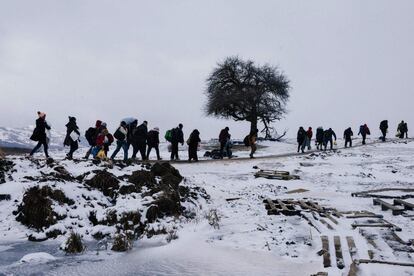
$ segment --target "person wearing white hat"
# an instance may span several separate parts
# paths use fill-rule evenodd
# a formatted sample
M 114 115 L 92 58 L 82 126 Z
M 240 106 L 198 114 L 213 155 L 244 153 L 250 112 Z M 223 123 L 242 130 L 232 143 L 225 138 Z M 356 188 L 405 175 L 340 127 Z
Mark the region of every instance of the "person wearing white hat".
M 48 148 L 46 130 L 50 130 L 52 128 L 47 124 L 46 119 L 46 114 L 42 112 L 38 111 L 37 114 L 38 114 L 38 118 L 36 121 L 36 126 L 30 139 L 34 141 L 39 142 L 38 143 L 33 149 L 30 154 L 30 156 L 34 156 L 32 155 L 39 150 L 42 145 L 43 145 L 46 158 L 49 158 L 48 152 Z
M 146 154 L 147 159 L 149 159 L 149 155 L 153 147 L 155 149 L 157 156 L 157 160 L 162 160 L 159 153 L 159 142 L 160 144 L 159 137 L 159 129 L 160 128 L 156 127 L 147 133 L 147 143 L 148 147 L 147 152 L 147 156 Z

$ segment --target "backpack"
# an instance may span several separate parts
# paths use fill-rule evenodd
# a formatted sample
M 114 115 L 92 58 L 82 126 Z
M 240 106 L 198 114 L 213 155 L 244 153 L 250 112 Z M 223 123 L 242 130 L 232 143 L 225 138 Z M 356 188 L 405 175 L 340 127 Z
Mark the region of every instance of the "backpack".
M 168 142 L 171 142 L 172 140 L 172 130 L 167 130 L 164 137 Z
M 94 138 L 96 131 L 96 129 L 92 127 L 90 127 L 85 133 L 85 137 L 89 144 L 91 146 L 95 145 L 95 142 L 96 138 Z
M 108 145 L 110 145 L 114 142 L 114 138 L 112 134 L 107 134 L 108 141 Z
M 113 136 L 118 140 L 125 140 L 126 136 L 125 138 L 125 134 L 122 133 L 119 127 L 115 132 Z
M 250 146 L 250 135 L 248 135 L 244 138 L 243 142 L 246 147 Z

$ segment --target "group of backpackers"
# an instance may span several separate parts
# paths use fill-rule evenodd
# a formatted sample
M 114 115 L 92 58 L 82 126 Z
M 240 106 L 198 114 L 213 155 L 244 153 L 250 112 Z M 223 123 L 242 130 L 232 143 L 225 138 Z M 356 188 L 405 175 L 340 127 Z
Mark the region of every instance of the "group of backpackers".
M 315 142 L 317 150 L 326 150 L 329 142 L 330 146 L 331 150 L 336 142 L 337 137 L 334 131 L 330 128 L 325 131 L 322 127 L 318 127 L 316 133 L 316 137 Z M 311 126 L 306 132 L 303 127 L 300 127 L 297 133 L 297 139 L 298 147 L 297 152 L 304 151 L 307 146 L 308 151 L 311 149 L 310 142 L 312 138 L 313 134 Z M 408 138 L 408 127 L 406 122 L 403 121 L 398 125 L 396 137 L 401 138 Z M 352 147 L 352 137 L 354 134 L 351 127 L 348 127 L 344 132 L 343 136 L 345 143 L 345 148 Z M 365 145 L 366 143 L 366 137 L 371 134 L 367 124 L 364 124 L 359 127 L 358 135 L 361 135 L 362 139 L 362 144 Z M 380 138 L 382 141 L 386 141 L 386 136 L 388 129 L 388 120 L 382 120 L 379 127 L 382 135 Z
M 148 132 L 148 122 L 144 120 L 142 124 L 138 125 L 138 120 L 134 118 L 127 118 L 122 120 L 119 126 L 116 130 L 113 135 L 107 130 L 107 123 L 97 120 L 94 127 L 90 127 L 85 133 L 85 137 L 90 146 L 85 156 L 87 160 L 92 153 L 94 158 L 103 159 L 107 158 L 110 145 L 116 140 L 116 147 L 110 158 L 113 161 L 122 148 L 124 155 L 123 161 L 128 160 L 128 152 L 131 145 L 133 149 L 132 159 L 136 159 L 137 152 L 140 152 L 141 160 L 148 160 L 151 150 L 155 149 L 157 160 L 161 160 L 159 148 L 159 134 L 160 130 L 157 126 Z M 47 158 L 49 157 L 48 152 L 48 146 L 50 134 L 47 134 L 51 128 L 46 119 L 46 114 L 42 112 L 38 112 L 38 118 L 36 121 L 36 126 L 30 139 L 38 143 L 30 153 L 30 157 L 43 146 Z M 69 116 L 69 121 L 66 125 L 67 130 L 63 145 L 71 147 L 69 151 L 66 155 L 67 159 L 72 159 L 75 151 L 79 148 L 80 132 L 76 122 L 76 118 Z M 184 145 L 183 125 L 180 123 L 177 127 L 166 131 L 164 138 L 170 143 L 171 160 L 179 160 L 179 144 Z M 331 150 L 336 143 L 337 137 L 334 131 L 330 128 L 325 130 L 319 126 L 316 131 L 315 143 L 318 150 L 326 150 L 329 144 Z M 219 137 L 220 149 L 218 158 L 232 158 L 232 153 L 231 149 L 233 144 L 228 126 L 220 131 Z M 198 157 L 197 153 L 201 140 L 199 131 L 194 129 L 187 140 L 188 150 L 188 161 L 198 161 Z M 311 141 L 313 137 L 313 131 L 310 126 L 307 131 L 302 127 L 300 127 L 297 134 L 298 152 L 311 149 Z M 250 158 L 254 158 L 254 154 L 256 150 L 256 142 L 258 130 L 256 129 L 244 138 L 243 142 L 245 146 L 251 147 Z M 408 128 L 407 124 L 402 120 L 398 127 L 396 136 L 400 138 L 408 137 Z M 370 133 L 369 127 L 365 124 L 360 126 L 358 135 L 362 135 L 362 145 L 366 144 L 366 138 Z M 354 135 L 352 130 L 349 126 L 344 132 L 345 147 L 352 146 L 352 136 Z M 380 128 L 382 135 L 380 139 L 385 142 L 388 129 L 388 121 L 385 120 L 380 123 Z
M 333 147 L 334 143 L 336 143 L 337 137 L 334 131 L 330 128 L 325 131 L 322 127 L 318 127 L 316 131 L 315 143 L 317 150 L 326 150 L 329 142 L 331 150 Z M 312 127 L 309 127 L 307 131 L 302 127 L 300 127 L 297 134 L 297 141 L 298 145 L 297 152 L 301 152 L 304 153 L 306 148 L 311 151 L 311 140 L 313 136 L 313 132 Z

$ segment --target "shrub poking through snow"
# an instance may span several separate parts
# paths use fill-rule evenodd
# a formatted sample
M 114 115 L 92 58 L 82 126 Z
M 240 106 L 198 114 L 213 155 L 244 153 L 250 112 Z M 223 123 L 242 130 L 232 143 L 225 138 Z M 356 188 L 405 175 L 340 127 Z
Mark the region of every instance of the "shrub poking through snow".
M 113 198 L 117 197 L 116 196 L 116 190 L 118 190 L 120 181 L 112 174 L 106 171 L 97 171 L 95 175 L 90 179 L 84 182 L 86 183 L 86 184 L 103 192 L 104 195 Z
M 16 220 L 29 227 L 41 230 L 55 224 L 60 217 L 53 211 L 52 204 L 52 200 L 56 201 L 60 204 L 64 204 L 73 205 L 74 201 L 66 197 L 64 193 L 60 190 L 54 190 L 48 186 L 44 186 L 41 188 L 38 186 L 34 186 L 27 190 L 24 195 L 22 203 L 18 207 L 17 211 L 13 213 L 18 216 L 16 216 Z
M 80 234 L 73 232 L 71 232 L 69 236 L 65 242 L 61 247 L 62 250 L 69 254 L 76 254 L 81 253 L 85 250 L 85 246 L 83 244 L 82 238 Z
M 124 233 L 116 233 L 113 240 L 113 246 L 112 244 L 111 250 L 119 252 L 124 252 L 129 250 L 132 249 L 132 242 L 130 238 Z
M 219 223 L 220 219 L 218 215 L 217 214 L 217 210 L 213 209 L 212 209 L 207 213 L 206 217 L 209 223 L 214 229 L 218 229 L 220 228 Z
M 11 161 L 9 161 L 0 157 L 0 184 L 5 183 L 6 175 L 14 166 L 14 163 Z

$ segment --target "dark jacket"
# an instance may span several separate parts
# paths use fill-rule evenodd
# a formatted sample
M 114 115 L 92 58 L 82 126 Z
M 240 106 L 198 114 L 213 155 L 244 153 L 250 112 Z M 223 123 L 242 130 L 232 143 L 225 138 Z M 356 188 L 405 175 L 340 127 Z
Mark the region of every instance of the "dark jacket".
M 351 138 L 353 135 L 352 129 L 351 128 L 347 128 L 344 132 L 344 138 L 347 140 L 351 140 Z
M 301 127 L 300 127 L 297 134 L 297 142 L 300 144 L 302 144 L 305 140 L 307 136 L 307 134 L 305 130 Z
M 133 135 L 133 142 L 139 145 L 145 145 L 146 143 L 148 130 L 147 126 L 143 123 L 136 128 Z
M 188 146 L 191 148 L 197 148 L 199 143 L 201 142 L 201 140 L 199 136 L 199 134 L 200 134 L 198 130 L 194 130 L 191 134 L 188 140 Z
M 134 141 L 134 134 L 137 127 L 137 123 L 138 123 L 136 120 L 131 123 L 127 125 L 127 132 L 128 130 L 127 137 L 127 143 L 132 144 Z
M 150 147 L 157 147 L 159 144 L 160 143 L 159 138 L 159 132 L 155 131 L 156 130 L 152 130 L 148 132 L 147 137 L 147 145 Z
M 382 131 L 386 131 L 388 128 L 388 122 L 389 121 L 385 120 L 381 122 L 380 125 L 380 130 Z
M 316 141 L 320 143 L 322 143 L 324 139 L 324 132 L 323 128 L 317 128 L 316 133 Z
M 219 142 L 222 143 L 226 143 L 227 141 L 230 137 L 228 130 L 225 128 L 226 129 L 222 129 L 219 135 Z
M 361 125 L 359 131 L 358 135 L 367 136 L 365 135 L 370 135 L 370 131 L 368 127 L 366 126 L 368 125 Z
M 69 121 L 66 125 L 67 130 L 66 135 L 64 142 L 65 147 L 66 146 L 70 146 L 73 142 L 78 142 L 73 140 L 70 136 L 71 133 L 74 132 L 80 135 L 79 129 L 76 123 L 76 119 L 73 117 L 69 117 Z
M 333 137 L 334 137 L 336 141 L 337 137 L 334 131 L 330 128 L 331 129 L 325 130 L 324 135 L 324 141 L 331 141 Z
M 46 129 L 49 130 L 51 129 L 49 125 L 46 122 L 44 118 L 38 118 L 36 121 L 36 126 L 31 137 L 30 138 L 31 140 L 40 142 L 45 143 L 46 143 Z
M 183 131 L 178 127 L 173 129 L 172 130 L 172 134 L 171 132 L 172 136 L 171 141 L 173 143 L 184 143 L 184 138 Z

